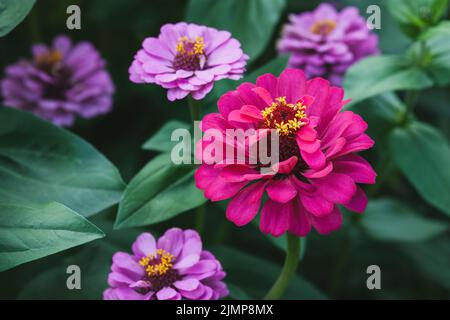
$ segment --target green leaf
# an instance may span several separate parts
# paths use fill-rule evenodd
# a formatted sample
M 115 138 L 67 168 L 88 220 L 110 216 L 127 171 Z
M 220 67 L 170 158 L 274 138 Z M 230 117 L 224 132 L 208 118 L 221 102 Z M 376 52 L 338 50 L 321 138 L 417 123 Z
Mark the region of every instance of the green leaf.
M 448 230 L 448 224 L 423 217 L 413 207 L 394 199 L 387 199 L 378 199 L 370 201 L 367 207 L 362 221 L 362 225 L 368 235 L 375 239 L 383 241 L 415 242 L 419 242 L 427 240 L 437 236 Z
M 450 21 L 444 21 L 435 27 L 430 29 L 421 36 L 421 41 L 416 43 L 409 51 L 409 54 L 415 55 L 417 56 L 423 49 L 425 52 L 425 61 L 424 65 L 426 70 L 440 87 L 450 84 Z
M 94 214 L 118 202 L 120 198 L 124 185 L 116 168 L 103 156 L 89 144 L 73 134 L 35 117 L 31 114 L 8 108 L 0 108 L 0 201 L 16 203 L 43 203 L 56 202 L 61 203 L 81 214 L 87 216 Z
M 190 130 L 191 128 L 188 124 L 177 120 L 173 120 L 168 122 L 162 127 L 149 139 L 145 142 L 142 148 L 146 150 L 164 152 L 170 152 L 174 146 L 179 142 L 176 141 L 171 141 L 172 132 L 178 129 L 183 129 Z
M 227 274 L 226 278 L 224 279 L 227 284 L 237 285 L 241 288 L 245 288 L 245 291 L 250 297 L 259 299 L 264 296 L 274 283 L 282 268 L 272 263 L 262 259 L 231 248 L 221 246 L 212 248 L 211 252 L 218 258 Z M 292 280 L 282 299 L 326 299 L 326 296 L 307 280 L 296 274 Z
M 199 206 L 206 202 L 200 190 L 196 188 L 193 176 L 195 171 L 195 165 L 176 165 L 172 163 L 169 154 L 163 154 L 156 157 L 152 160 L 135 176 L 126 189 L 122 200 L 119 206 L 119 211 L 115 225 L 116 229 L 154 224 L 171 218 L 179 214 Z
M 446 12 L 448 4 L 448 0 L 398 0 L 394 1 L 389 1 L 386 3 L 391 14 L 397 21 L 405 33 L 412 37 L 415 37 L 426 28 L 438 22 Z
M 417 90 L 426 88 L 432 86 L 433 82 L 422 70 L 415 66 L 413 62 L 400 56 L 390 55 L 383 55 L 379 56 L 373 56 L 365 59 L 355 64 L 348 70 L 344 82 L 344 86 L 346 90 L 347 97 L 352 99 L 353 104 L 376 95 L 390 91 L 403 90 Z
M 36 0 L 0 0 L 0 37 L 4 36 L 11 31 L 25 18 L 32 8 Z
M 426 124 L 415 121 L 404 127 L 397 128 L 389 135 L 389 142 L 390 150 L 394 161 L 401 171 L 424 199 L 429 203 L 449 215 L 450 215 L 450 199 L 449 195 L 450 185 L 450 171 L 448 168 L 450 161 L 450 149 L 448 143 L 443 135 L 436 129 Z
M 231 32 L 233 37 L 238 39 L 241 43 L 244 51 L 253 61 L 261 54 L 268 44 L 273 34 L 276 26 L 286 5 L 286 0 L 229 0 L 225 1 L 207 0 L 190 0 L 187 7 L 186 20 L 192 22 Z
M 55 202 L 46 205 L 14 204 L 0 204 L 0 272 L 24 263 L 53 254 L 60 251 L 100 238 L 104 236 L 103 232 L 83 217 L 70 209 L 61 204 Z
M 103 241 L 85 247 L 80 252 L 75 255 L 68 257 L 55 266 L 45 271 L 38 274 L 27 283 L 22 289 L 16 299 L 37 300 L 70 300 L 74 299 L 79 300 L 98 300 L 102 298 L 103 291 L 108 287 L 107 282 L 108 274 L 110 270 L 113 254 L 120 249 Z M 66 272 L 67 267 L 71 265 L 76 265 L 80 267 L 81 275 L 81 290 L 69 290 L 67 287 L 67 280 L 69 276 Z
M 420 244 L 415 244 L 412 246 L 403 246 L 405 252 L 412 260 L 412 264 L 426 275 L 429 279 L 433 280 L 438 284 L 447 289 L 450 290 L 450 273 L 448 272 L 450 268 L 450 240 L 447 238 L 440 238 L 433 241 Z

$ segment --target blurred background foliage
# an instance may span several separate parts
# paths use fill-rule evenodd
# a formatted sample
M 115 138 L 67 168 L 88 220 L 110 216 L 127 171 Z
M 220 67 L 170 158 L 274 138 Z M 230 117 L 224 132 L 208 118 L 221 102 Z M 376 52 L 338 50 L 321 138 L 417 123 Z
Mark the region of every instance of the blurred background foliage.
M 370 200 L 365 216 L 345 212 L 344 228 L 326 237 L 311 233 L 303 243 L 301 263 L 297 275 L 283 298 L 290 299 L 352 298 L 401 299 L 450 299 L 450 237 L 449 233 L 450 197 L 450 153 L 448 143 L 450 136 L 450 69 L 450 41 L 448 21 L 439 23 L 443 19 L 448 19 L 447 1 L 434 0 L 355 0 L 332 1 L 340 8 L 350 5 L 357 6 L 364 16 L 369 5 L 380 5 L 381 11 L 380 50 L 389 56 L 358 64 L 350 70 L 345 83 L 348 96 L 358 101 L 349 107 L 361 114 L 369 124 L 369 133 L 376 142 L 376 147 L 364 155 L 374 166 L 379 175 L 378 184 L 368 189 Z M 286 64 L 286 58 L 276 56 L 275 43 L 288 14 L 314 9 L 321 1 L 279 0 L 154 0 L 150 1 L 138 0 L 38 0 L 29 14 L 20 25 L 0 40 L 0 71 L 20 57 L 30 57 L 30 44 L 37 42 L 49 42 L 57 34 L 68 34 L 74 41 L 85 40 L 92 41 L 106 60 L 116 86 L 113 112 L 93 120 L 78 120 L 71 131 L 93 145 L 116 166 L 128 187 L 119 210 L 117 205 L 88 219 L 107 235 L 102 239 L 39 259 L 0 273 L 0 298 L 55 299 L 100 299 L 106 284 L 112 254 L 117 250 L 128 251 L 137 234 L 145 230 L 160 234 L 170 227 L 193 228 L 193 211 L 178 214 L 203 202 L 192 185 L 192 168 L 181 169 L 162 167 L 167 177 L 177 177 L 177 181 L 165 181 L 161 188 L 141 169 L 151 160 L 149 166 L 164 162 L 164 154 L 172 146 L 162 143 L 168 140 L 169 129 L 190 121 L 187 100 L 168 103 L 164 90 L 157 86 L 132 84 L 128 79 L 128 67 L 143 38 L 158 35 L 160 26 L 166 23 L 187 20 L 229 30 L 241 41 L 246 52 L 251 56 L 246 80 L 251 81 L 264 72 L 279 74 Z M 226 279 L 234 299 L 261 298 L 275 280 L 283 261 L 284 239 L 263 236 L 254 223 L 240 229 L 225 220 L 224 203 L 207 203 L 204 245 L 218 256 L 228 274 Z M 157 197 L 173 202 L 157 208 L 164 211 L 160 217 L 137 218 L 138 222 L 117 219 L 116 228 L 152 224 L 145 227 L 113 230 L 116 213 L 123 217 L 133 214 L 145 216 L 145 211 L 140 213 L 126 205 L 127 195 L 137 194 L 132 179 L 136 174 L 147 181 L 145 204 Z M 418 77 L 411 76 L 422 71 L 422 65 L 412 72 L 405 61 L 416 57 L 419 38 L 426 42 L 431 66 Z M 80 265 L 82 272 L 82 290 L 69 291 L 66 287 L 66 267 L 71 264 Z M 215 111 L 217 98 L 224 92 L 235 87 L 238 83 L 224 80 L 219 83 L 205 101 L 204 112 Z M 66 29 L 66 8 L 72 4 L 80 5 L 82 12 L 82 30 L 72 31 Z M 366 286 L 366 267 L 374 264 L 380 266 L 382 273 L 382 290 L 368 290 Z M 415 119 L 405 119 L 406 104 L 419 89 L 421 94 L 415 94 Z M 11 137 L 1 136 L 0 145 L 27 143 L 23 139 L 5 141 Z M 113 200 L 105 196 L 101 209 Z M 175 119 L 178 123 L 170 123 L 162 130 L 163 125 Z M 389 60 L 389 68 L 379 59 Z M 398 95 L 391 92 L 392 88 L 399 89 Z M 7 122 L 0 119 L 1 126 L 8 126 Z M 8 186 L 0 181 L 0 189 Z

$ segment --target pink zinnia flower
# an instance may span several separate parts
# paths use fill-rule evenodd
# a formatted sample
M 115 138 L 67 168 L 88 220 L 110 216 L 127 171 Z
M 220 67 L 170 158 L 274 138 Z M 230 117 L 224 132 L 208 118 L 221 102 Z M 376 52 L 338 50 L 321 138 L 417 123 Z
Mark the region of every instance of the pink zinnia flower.
M 152 37 L 147 38 L 143 41 L 142 48 L 136 55 L 129 70 L 130 80 L 136 83 L 155 83 L 168 90 L 167 95 L 170 101 L 184 98 L 190 94 L 195 100 L 201 100 L 212 90 L 214 82 L 226 78 L 236 80 L 240 79 L 245 70 L 246 63 L 248 56 L 242 52 L 240 42 L 231 37 L 230 33 L 226 31 L 220 31 L 213 28 L 180 22 L 176 24 L 167 24 L 162 27 L 158 38 Z
M 74 45 L 66 35 L 56 36 L 51 47 L 44 44 L 34 44 L 32 48 L 33 60 L 22 59 L 6 68 L 6 75 L 0 84 L 5 106 L 28 111 L 59 126 L 71 126 L 77 115 L 87 119 L 110 112 L 112 105 L 112 96 L 115 89 L 110 76 L 105 68 L 106 64 L 98 52 L 90 42 L 81 42 Z
M 229 294 L 223 279 L 225 274 L 219 261 L 208 251 L 202 249 L 202 242 L 198 233 L 193 230 L 183 230 L 176 228 L 171 228 L 157 241 L 150 233 L 142 233 L 132 245 L 133 254 L 118 251 L 113 257 L 113 262 L 108 279 L 109 288 L 104 291 L 103 298 L 107 300 L 178 300 L 182 299 L 195 300 L 216 300 Z
M 346 7 L 340 13 L 330 4 L 325 3 L 320 5 L 312 12 L 306 12 L 297 15 L 293 14 L 289 16 L 290 23 L 284 27 L 281 39 L 278 43 L 278 52 L 291 54 L 288 67 L 304 69 L 308 77 L 322 76 L 328 79 L 335 85 L 339 85 L 346 70 L 354 63 L 364 57 L 378 53 L 378 36 L 367 28 L 365 19 L 359 13 L 357 7 Z
M 254 128 L 257 135 L 274 128 L 279 136 L 279 163 L 275 166 L 278 170 L 271 174 L 260 173 L 260 165 L 238 164 L 228 164 L 230 159 L 222 159 L 218 164 L 206 164 L 205 158 L 195 175 L 197 187 L 205 191 L 205 196 L 212 201 L 230 199 L 225 215 L 238 226 L 242 226 L 250 222 L 257 214 L 265 192 L 268 196 L 262 208 L 260 220 L 260 229 L 265 233 L 279 236 L 287 231 L 298 236 L 304 236 L 309 233 L 312 226 L 321 234 L 326 234 L 339 228 L 342 223 L 342 216 L 337 205 L 342 205 L 351 210 L 361 213 L 365 210 L 367 199 L 363 191 L 356 183 L 371 184 L 375 183 L 376 174 L 370 165 L 357 152 L 371 148 L 375 142 L 365 132 L 367 125 L 360 116 L 350 111 L 342 111 L 344 92 L 342 88 L 330 86 L 328 81 L 321 78 L 315 78 L 307 81 L 302 70 L 287 69 L 277 78 L 271 74 L 266 74 L 258 78 L 255 85 L 251 83 L 244 83 L 235 90 L 222 95 L 218 103 L 219 113 L 210 114 L 204 117 L 201 123 L 201 130 L 215 129 L 222 132 L 224 142 L 227 129 L 243 129 Z M 204 148 L 213 142 L 204 138 L 198 145 Z M 235 154 L 242 154 L 242 144 L 236 144 Z M 200 159 L 206 156 L 199 147 L 196 157 Z

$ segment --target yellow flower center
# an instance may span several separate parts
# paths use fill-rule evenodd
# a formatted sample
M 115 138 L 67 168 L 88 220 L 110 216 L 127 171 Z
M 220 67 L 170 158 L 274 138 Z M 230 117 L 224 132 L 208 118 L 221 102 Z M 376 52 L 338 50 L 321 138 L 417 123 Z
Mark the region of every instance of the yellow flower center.
M 311 28 L 311 32 L 315 34 L 322 35 L 327 35 L 333 31 L 336 27 L 336 22 L 332 20 L 328 19 L 325 19 L 315 22 Z
M 140 259 L 139 264 L 144 267 L 148 277 L 160 276 L 164 275 L 172 269 L 174 256 L 162 249 L 158 249 L 155 253 L 147 256 Z
M 285 136 L 294 135 L 297 131 L 299 129 L 306 124 L 303 120 L 307 118 L 305 111 L 307 107 L 300 102 L 298 102 L 295 104 L 291 104 L 286 102 L 286 97 L 278 97 L 272 104 L 261 111 L 261 113 L 264 119 L 263 127 L 271 129 L 276 129 L 277 133 L 281 136 Z
M 205 46 L 204 39 L 203 37 L 197 37 L 194 41 L 185 36 L 179 38 L 176 47 L 177 52 L 181 54 L 196 55 L 203 55 Z
M 63 57 L 62 53 L 57 50 L 50 50 L 49 52 L 39 55 L 35 58 L 35 62 L 38 66 L 43 67 L 49 67 L 53 66 L 62 61 Z

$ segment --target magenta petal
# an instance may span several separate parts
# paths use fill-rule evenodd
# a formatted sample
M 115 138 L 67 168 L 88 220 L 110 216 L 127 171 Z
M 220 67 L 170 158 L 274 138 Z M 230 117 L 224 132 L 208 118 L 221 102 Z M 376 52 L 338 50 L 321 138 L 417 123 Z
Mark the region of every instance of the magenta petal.
M 376 177 L 376 173 L 368 162 L 360 156 L 352 154 L 344 157 L 339 158 L 334 161 L 334 167 L 336 173 L 343 173 L 349 176 L 357 183 L 374 184 Z
M 362 213 L 364 212 L 367 205 L 368 200 L 366 195 L 362 189 L 358 187 L 356 192 L 352 199 L 347 203 L 343 206 L 350 210 L 358 213 Z
M 267 185 L 266 190 L 270 198 L 274 201 L 280 203 L 285 203 L 293 199 L 297 194 L 297 190 L 291 183 L 289 178 L 281 180 L 274 180 L 270 181 Z
M 270 74 L 265 74 L 257 78 L 256 84 L 258 87 L 262 87 L 267 90 L 270 94 L 272 98 L 272 100 L 278 97 L 277 87 L 278 81 L 278 80 L 274 75 Z
M 330 202 L 321 196 L 316 194 L 300 193 L 300 198 L 301 202 L 306 210 L 312 214 L 319 217 L 322 216 L 329 214 L 333 210 L 334 206 L 335 205 L 331 202 Z
M 252 118 L 258 121 L 263 119 L 263 117 L 260 110 L 256 107 L 252 105 L 244 105 L 240 110 L 241 115 Z
M 333 173 L 322 178 L 316 179 L 312 179 L 311 183 L 318 188 L 318 192 L 326 199 L 331 202 L 341 204 L 345 204 L 349 202 L 355 194 L 356 190 L 356 185 L 352 179 L 347 175 L 339 173 Z
M 297 135 L 301 140 L 310 142 L 316 140 L 317 138 L 317 134 L 316 130 L 313 129 L 312 126 L 307 125 L 302 127 L 301 127 Z
M 257 87 L 253 89 L 252 90 L 268 105 L 266 106 L 270 106 L 273 101 L 273 99 L 269 91 L 262 87 Z
M 303 171 L 303 176 L 309 179 L 317 178 L 321 178 L 326 176 L 333 171 L 333 164 L 332 162 L 328 162 L 326 166 L 323 168 L 319 170 L 317 170 L 311 169 L 304 172 Z
M 272 170 L 275 172 L 283 174 L 287 174 L 291 172 L 296 165 L 298 161 L 298 158 L 295 156 L 293 156 L 288 159 L 284 161 L 278 163 L 272 166 Z
M 315 153 L 320 148 L 321 144 L 320 140 L 308 141 L 303 140 L 300 134 L 300 132 L 299 131 L 296 135 L 296 141 L 298 146 L 300 150 L 305 152 L 311 154 Z
M 326 163 L 326 159 L 324 155 L 320 149 L 317 149 L 316 151 L 312 153 L 308 153 L 302 150 L 301 151 L 301 155 L 304 161 L 312 168 L 316 170 L 320 170 L 324 167 Z
M 262 232 L 266 234 L 270 234 L 276 237 L 280 236 L 288 230 L 289 226 L 290 218 L 293 213 L 292 203 L 290 202 L 283 204 L 278 203 L 269 199 L 265 203 L 261 213 L 260 228 Z
M 326 235 L 338 229 L 339 229 L 342 224 L 342 215 L 338 208 L 336 206 L 333 211 L 329 214 L 322 217 L 318 217 L 311 215 L 310 218 L 311 222 L 314 227 L 319 233 L 319 234 Z
M 242 226 L 250 222 L 256 215 L 260 207 L 262 195 L 263 195 L 266 182 L 260 181 L 262 182 L 257 182 L 247 187 L 238 193 L 229 203 L 226 211 L 226 215 L 229 220 L 233 222 L 238 226 Z
M 278 81 L 278 96 L 285 96 L 288 103 L 295 103 L 305 94 L 306 86 L 306 78 L 303 71 L 296 69 L 285 69 L 281 74 Z
M 311 228 L 311 224 L 308 218 L 307 213 L 305 209 L 298 200 L 299 199 L 295 199 L 292 203 L 293 207 L 290 218 L 289 227 L 289 232 L 297 236 L 302 237 L 306 236 L 310 232 Z
M 253 117 L 250 117 L 245 115 L 241 113 L 241 110 L 234 110 L 230 112 L 228 116 L 228 121 L 233 121 L 243 123 L 253 123 L 257 121 L 259 121 Z

